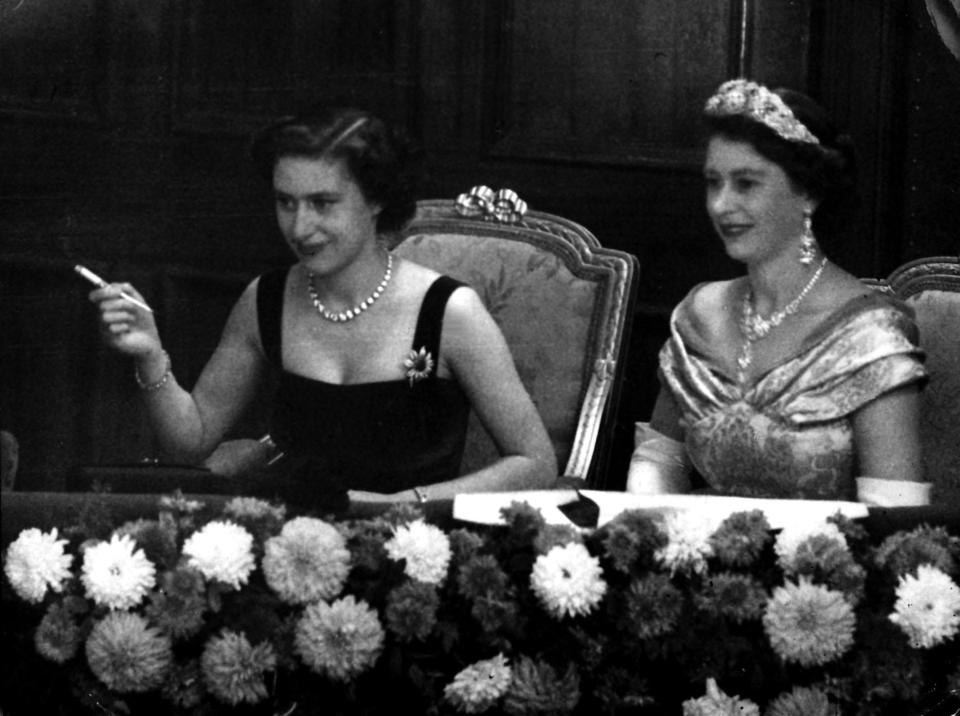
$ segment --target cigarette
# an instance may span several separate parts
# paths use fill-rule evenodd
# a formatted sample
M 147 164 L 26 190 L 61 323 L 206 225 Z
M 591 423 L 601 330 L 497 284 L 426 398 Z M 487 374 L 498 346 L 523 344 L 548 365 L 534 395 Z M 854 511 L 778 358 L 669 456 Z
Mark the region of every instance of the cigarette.
M 110 285 L 103 279 L 82 265 L 76 265 L 74 268 L 75 272 L 94 285 L 100 288 L 105 288 Z M 153 314 L 153 311 L 147 304 L 123 291 L 119 294 L 125 299 L 147 311 Z

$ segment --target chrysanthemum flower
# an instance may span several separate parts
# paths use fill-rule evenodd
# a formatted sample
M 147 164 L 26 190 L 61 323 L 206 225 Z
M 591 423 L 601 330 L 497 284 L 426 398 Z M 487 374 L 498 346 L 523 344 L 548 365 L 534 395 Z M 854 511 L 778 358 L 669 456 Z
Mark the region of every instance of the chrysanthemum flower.
M 234 497 L 224 506 L 223 511 L 226 516 L 237 520 L 246 519 L 269 519 L 281 521 L 286 517 L 286 509 L 284 505 L 275 506 L 263 499 L 252 497 Z
M 541 529 L 534 541 L 534 549 L 539 554 L 545 554 L 551 550 L 554 546 L 562 546 L 571 543 L 583 541 L 581 534 L 577 528 L 571 525 L 547 525 Z
M 814 521 L 809 523 L 805 522 L 798 522 L 784 527 L 777 535 L 774 547 L 780 567 L 788 574 L 793 574 L 797 571 L 795 561 L 797 551 L 800 545 L 811 537 L 817 535 L 832 539 L 844 548 L 848 548 L 845 536 L 835 523 L 824 521 Z
M 330 604 L 320 602 L 308 605 L 298 623 L 294 639 L 294 649 L 306 665 L 316 672 L 336 681 L 348 681 L 373 665 L 382 650 L 385 634 L 374 610 L 364 601 L 357 601 L 351 594 Z
M 677 511 L 666 514 L 662 528 L 667 538 L 667 544 L 656 552 L 656 559 L 674 574 L 679 571 L 699 574 L 706 571 L 708 558 L 714 554 L 710 539 L 714 531 L 712 523 L 694 511 Z
M 177 708 L 184 710 L 192 709 L 199 705 L 203 699 L 205 691 L 203 683 L 201 667 L 198 659 L 191 659 L 185 662 L 173 664 L 163 685 L 161 691 L 163 698 Z
M 724 520 L 709 539 L 715 555 L 723 564 L 733 567 L 747 567 L 755 562 L 771 538 L 770 532 L 771 528 L 763 510 L 753 510 L 733 513 Z
M 350 555 L 344 538 L 336 528 L 322 520 L 310 517 L 298 517 L 286 523 L 278 536 L 270 538 L 266 543 L 262 566 L 267 583 L 283 601 L 293 604 L 302 604 L 319 600 L 328 600 L 340 594 L 350 569 Z
M 581 697 L 579 676 L 575 664 L 569 664 L 563 675 L 559 676 L 554 668 L 548 663 L 521 656 L 512 669 L 513 676 L 504 698 L 503 708 L 509 714 L 518 716 L 522 714 L 560 714 L 571 713 L 576 707 Z
M 797 662 L 805 667 L 821 665 L 839 658 L 852 646 L 854 638 L 855 616 L 851 606 L 841 593 L 820 585 L 812 584 L 807 577 L 801 577 L 798 583 L 788 582 L 775 590 L 767 605 L 763 620 L 764 627 L 774 651 L 785 661 Z
M 633 569 L 642 569 L 655 564 L 655 554 L 667 544 L 667 537 L 658 525 L 648 514 L 638 510 L 628 510 L 615 517 L 604 529 L 603 545 L 616 570 L 628 573 Z
M 573 543 L 560 547 L 555 547 L 548 553 L 537 558 L 533 567 L 530 580 L 531 588 L 539 598 L 546 611 L 556 618 L 588 614 L 599 604 L 607 590 L 607 585 L 602 576 L 602 569 L 598 559 L 591 555 L 583 544 Z
M 108 541 L 103 541 L 88 547 L 84 552 L 81 580 L 88 596 L 98 604 L 113 609 L 129 609 L 139 604 L 155 582 L 155 567 L 146 557 L 142 549 L 137 549 L 134 540 L 128 535 L 115 535 Z
M 929 565 L 920 565 L 915 575 L 901 576 L 896 591 L 897 602 L 889 619 L 905 632 L 914 648 L 930 648 L 954 637 L 960 628 L 960 587 L 946 574 L 937 568 Z
M 834 537 L 820 534 L 812 536 L 798 544 L 792 560 L 793 575 L 807 575 L 813 580 L 844 593 L 852 605 L 856 605 L 862 597 L 866 578 L 866 570 L 856 561 L 845 543 L 838 542 Z
M 445 533 L 437 527 L 418 519 L 406 525 L 397 526 L 393 532 L 393 536 L 384 546 L 389 556 L 395 561 L 406 560 L 405 572 L 410 578 L 429 584 L 441 584 L 445 579 L 452 554 L 449 541 Z
M 35 632 L 34 641 L 38 653 L 50 660 L 61 664 L 73 658 L 77 653 L 81 640 L 80 630 L 71 612 L 61 600 L 50 605 Z
M 838 712 L 837 708 L 831 704 L 826 694 L 817 688 L 795 687 L 792 691 L 781 694 L 768 705 L 764 716 L 835 716 Z
M 155 564 L 173 564 L 178 557 L 176 541 L 176 529 L 170 523 L 163 523 L 159 520 L 139 519 L 125 523 L 113 531 L 112 535 L 120 536 L 127 535 L 131 537 L 143 551 L 148 560 Z
M 480 553 L 463 564 L 458 571 L 457 578 L 457 585 L 460 593 L 469 600 L 474 600 L 482 596 L 491 595 L 498 597 L 506 596 L 509 591 L 509 578 L 494 556 Z
M 444 689 L 444 696 L 457 710 L 466 713 L 480 713 L 492 707 L 506 692 L 511 683 L 512 673 L 508 661 L 502 653 L 490 659 L 479 661 L 461 670 Z
M 113 611 L 94 625 L 86 643 L 86 654 L 88 663 L 95 676 L 109 688 L 121 693 L 147 691 L 160 687 L 166 676 L 172 661 L 171 640 L 153 627 L 140 615 L 131 612 Z
M 409 580 L 395 588 L 388 594 L 385 615 L 388 627 L 401 641 L 426 640 L 436 623 L 436 616 L 440 601 L 436 586 L 413 580 Z
M 768 595 L 760 582 L 750 575 L 727 572 L 722 572 L 714 575 L 707 580 L 701 593 L 694 596 L 698 608 L 712 615 L 726 618 L 734 622 L 739 623 L 760 618 L 767 603 Z
M 208 640 L 201 657 L 201 667 L 205 684 L 212 694 L 220 701 L 234 706 L 241 703 L 256 704 L 268 696 L 263 674 L 276 669 L 276 657 L 273 647 L 266 641 L 253 646 L 244 635 L 225 628 L 221 633 Z
M 225 521 L 215 521 L 207 524 L 201 529 L 193 534 L 185 541 L 182 551 L 183 555 L 188 558 L 188 564 L 197 569 L 208 579 L 231 585 L 236 589 L 247 582 L 248 577 L 255 567 L 255 560 L 252 552 L 253 537 L 247 530 L 231 522 Z
M 666 574 L 652 573 L 633 580 L 624 594 L 624 604 L 631 634 L 640 639 L 649 639 L 664 635 L 672 631 L 678 622 L 682 610 L 683 598 L 679 589 L 673 585 Z
M 897 576 L 914 573 L 921 564 L 930 564 L 956 579 L 958 572 L 958 558 L 960 558 L 960 537 L 952 536 L 945 527 L 924 524 L 908 532 L 900 531 L 888 536 L 875 552 L 875 563 Z
M 22 530 L 14 542 L 9 545 L 4 562 L 4 571 L 15 592 L 26 601 L 34 603 L 41 602 L 49 589 L 55 592 L 61 592 L 64 582 L 69 578 L 73 557 L 65 553 L 64 547 L 66 540 L 58 539 L 57 529 L 53 528 L 48 534 L 36 528 Z
M 181 567 L 163 574 L 160 581 L 159 589 L 150 593 L 149 598 L 150 602 L 146 610 L 148 617 L 162 630 L 176 639 L 185 639 L 195 634 L 202 628 L 207 604 L 202 574 L 190 567 Z
M 695 699 L 690 699 L 683 702 L 683 716 L 760 716 L 759 707 L 754 703 L 745 699 L 741 699 L 737 696 L 729 696 L 720 690 L 713 678 L 708 678 L 706 684 L 706 695 Z

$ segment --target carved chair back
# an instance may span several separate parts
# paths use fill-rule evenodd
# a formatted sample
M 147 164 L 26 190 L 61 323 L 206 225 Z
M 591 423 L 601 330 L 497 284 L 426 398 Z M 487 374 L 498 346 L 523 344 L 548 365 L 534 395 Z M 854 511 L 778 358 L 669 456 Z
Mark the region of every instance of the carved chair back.
M 476 207 L 477 188 L 456 200 L 419 201 L 417 212 L 394 253 L 454 277 L 475 289 L 504 333 L 521 378 L 540 413 L 556 452 L 562 476 L 587 480 L 593 486 L 602 486 L 620 382 L 637 281 L 638 263 L 633 255 L 602 247 L 594 235 L 583 226 L 553 214 L 525 210 L 525 205 L 506 189 L 496 196 L 511 195 L 522 211 L 507 202 L 508 211 L 496 212 L 494 201 L 484 209 Z M 496 458 L 496 449 L 475 415 L 471 419 L 462 470 L 464 474 Z
M 921 345 L 926 355 L 925 366 L 929 375 L 929 381 L 921 393 L 920 428 L 926 479 L 933 483 L 934 501 L 951 500 L 960 505 L 960 256 L 940 256 L 919 259 L 900 266 L 885 279 L 865 281 L 870 285 L 899 297 L 915 311 Z

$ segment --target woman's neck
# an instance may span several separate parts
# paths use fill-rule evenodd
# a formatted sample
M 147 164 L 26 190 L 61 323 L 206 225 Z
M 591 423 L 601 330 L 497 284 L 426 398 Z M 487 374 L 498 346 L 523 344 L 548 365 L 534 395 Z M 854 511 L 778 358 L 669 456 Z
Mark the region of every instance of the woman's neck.
M 331 308 L 338 307 L 349 308 L 368 298 L 373 290 L 383 281 L 387 264 L 387 253 L 378 245 L 358 256 L 347 266 L 333 273 L 313 275 L 312 281 L 313 287 L 321 301 Z M 304 267 L 302 273 L 305 283 L 311 281 L 309 268 Z
M 760 314 L 766 316 L 782 308 L 796 298 L 803 289 L 819 266 L 823 256 L 818 255 L 814 261 L 807 265 L 801 264 L 795 256 L 778 256 L 766 261 L 748 265 L 747 278 L 753 301 L 754 310 Z

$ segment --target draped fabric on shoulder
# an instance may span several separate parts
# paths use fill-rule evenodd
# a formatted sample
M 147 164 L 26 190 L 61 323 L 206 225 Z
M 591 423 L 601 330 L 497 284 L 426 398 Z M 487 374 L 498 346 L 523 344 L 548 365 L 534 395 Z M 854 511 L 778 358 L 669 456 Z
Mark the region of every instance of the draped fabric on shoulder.
M 860 407 L 893 389 L 926 379 L 911 310 L 899 301 L 877 293 L 855 298 L 836 311 L 824 325 L 807 339 L 797 354 L 758 378 L 755 383 L 741 385 L 723 368 L 724 364 L 697 329 L 691 308 L 693 291 L 672 313 L 670 337 L 660 352 L 660 377 L 680 407 L 686 446 L 693 465 L 713 489 L 722 493 L 764 497 L 823 499 L 854 499 L 856 466 L 851 417 Z
M 301 507 L 335 511 L 345 509 L 347 489 L 392 493 L 454 478 L 458 476 L 466 438 L 469 401 L 455 380 L 437 377 L 435 369 L 413 383 L 404 376 L 396 380 L 342 385 L 318 381 L 286 371 L 282 364 L 282 312 L 286 270 L 262 275 L 258 285 L 258 319 L 263 351 L 280 378 L 271 421 L 271 436 L 286 456 L 276 467 L 269 492 Z M 417 351 L 424 347 L 438 366 L 443 317 L 448 298 L 462 283 L 442 275 L 430 286 L 424 298 L 410 349 Z M 397 355 L 398 375 L 402 375 L 404 355 Z

